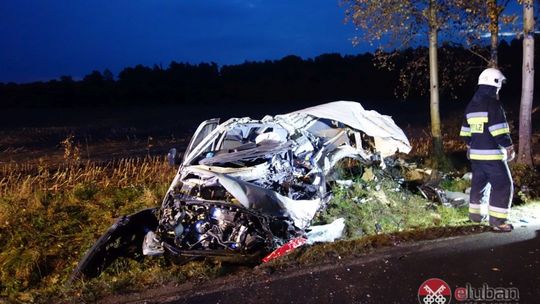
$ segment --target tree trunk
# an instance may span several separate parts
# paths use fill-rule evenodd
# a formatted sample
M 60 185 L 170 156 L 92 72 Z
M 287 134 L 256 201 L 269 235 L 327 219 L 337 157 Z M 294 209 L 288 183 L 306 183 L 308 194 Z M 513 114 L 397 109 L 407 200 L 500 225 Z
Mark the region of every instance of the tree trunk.
M 534 87 L 534 23 L 533 0 L 523 0 L 523 32 L 524 36 L 523 43 L 522 85 L 519 128 L 519 144 L 517 162 L 521 164 L 532 165 L 531 140 L 531 116 Z
M 497 4 L 497 0 L 488 0 L 488 14 L 490 22 L 489 26 L 489 30 L 491 35 L 491 39 L 490 58 L 489 67 L 496 68 L 498 67 L 498 50 L 499 20 L 500 12 Z
M 433 148 L 433 154 L 435 162 L 434 165 L 437 167 L 441 167 L 441 160 L 445 159 L 442 140 L 440 115 L 439 110 L 439 92 L 438 69 L 438 60 L 437 56 L 438 42 L 437 10 L 435 0 L 430 0 L 429 5 L 429 53 L 430 85 L 430 103 L 431 125 L 431 129 Z

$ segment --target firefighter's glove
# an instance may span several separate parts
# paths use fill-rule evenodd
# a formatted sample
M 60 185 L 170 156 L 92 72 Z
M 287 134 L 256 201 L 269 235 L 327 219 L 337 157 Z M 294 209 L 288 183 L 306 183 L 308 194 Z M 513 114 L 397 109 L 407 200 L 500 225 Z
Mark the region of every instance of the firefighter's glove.
M 511 162 L 515 157 L 515 152 L 512 144 L 511 146 L 507 147 L 505 147 L 506 151 L 506 160 L 507 162 Z

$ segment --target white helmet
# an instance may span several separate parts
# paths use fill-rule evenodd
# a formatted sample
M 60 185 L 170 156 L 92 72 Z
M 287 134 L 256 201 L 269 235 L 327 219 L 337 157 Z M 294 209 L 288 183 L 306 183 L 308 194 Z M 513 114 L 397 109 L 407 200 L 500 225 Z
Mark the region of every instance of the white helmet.
M 478 85 L 487 85 L 496 87 L 499 89 L 501 88 L 506 79 L 504 75 L 497 69 L 493 68 L 486 68 L 480 75 L 478 81 Z

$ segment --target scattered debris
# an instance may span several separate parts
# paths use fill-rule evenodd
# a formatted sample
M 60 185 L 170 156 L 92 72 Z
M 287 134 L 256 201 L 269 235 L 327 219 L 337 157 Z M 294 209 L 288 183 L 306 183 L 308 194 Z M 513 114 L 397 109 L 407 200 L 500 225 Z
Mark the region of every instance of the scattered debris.
M 291 240 L 285 244 L 281 246 L 265 257 L 262 260 L 263 263 L 267 263 L 271 261 L 287 254 L 291 252 L 295 249 L 307 243 L 307 239 L 305 238 L 300 237 Z
M 470 195 L 465 193 L 452 191 L 446 191 L 446 197 L 449 201 L 451 205 L 451 206 L 458 207 L 468 205 L 470 200 Z
M 308 228 L 307 237 L 307 244 L 312 244 L 318 242 L 332 242 L 337 239 L 341 237 L 345 228 L 345 218 L 340 218 L 327 225 L 322 225 L 312 226 Z
M 447 191 L 443 189 L 439 186 L 432 185 L 432 184 L 427 183 L 418 187 L 419 193 L 425 198 L 430 201 L 438 203 L 448 207 L 461 207 L 467 205 L 469 202 L 469 194 L 461 193 L 462 192 Z
M 472 180 L 472 173 L 470 172 L 465 173 L 462 177 L 462 179 L 470 181 Z
M 81 260 L 71 279 L 96 276 L 116 257 L 126 255 L 126 248 L 132 248 L 129 255 L 158 255 L 165 254 L 184 258 L 209 257 L 239 261 L 260 261 L 261 257 L 278 248 L 280 254 L 307 243 L 335 240 L 341 236 L 345 220 L 339 219 L 330 224 L 309 227 L 317 211 L 324 210 L 331 196 L 330 186 L 337 184 L 347 187 L 353 184 L 343 173 L 349 169 L 366 179 L 374 179 L 370 167 L 386 168 L 386 161 L 397 152 L 408 153 L 411 147 L 407 138 L 391 118 L 372 111 L 366 111 L 358 102 L 338 101 L 274 117 L 267 116 L 260 120 L 248 118 L 233 118 L 219 125 L 219 118 L 206 121 L 199 126 L 185 152 L 177 173 L 160 207 L 124 217 L 112 227 Z M 172 150 L 168 157 L 170 162 L 174 162 L 176 152 Z

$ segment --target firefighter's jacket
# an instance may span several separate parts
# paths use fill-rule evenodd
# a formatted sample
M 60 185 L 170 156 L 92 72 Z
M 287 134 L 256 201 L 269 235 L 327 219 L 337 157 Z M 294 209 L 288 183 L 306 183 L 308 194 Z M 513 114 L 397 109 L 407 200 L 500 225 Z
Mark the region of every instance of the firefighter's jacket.
M 465 114 L 465 118 L 461 130 L 460 135 L 470 148 L 468 152 L 470 160 L 502 160 L 506 159 L 506 152 L 504 148 L 509 147 L 513 144 L 510 135 L 509 125 L 506 120 L 505 114 L 500 102 L 497 98 L 496 87 L 484 85 L 479 85 L 479 87 L 466 109 Z

